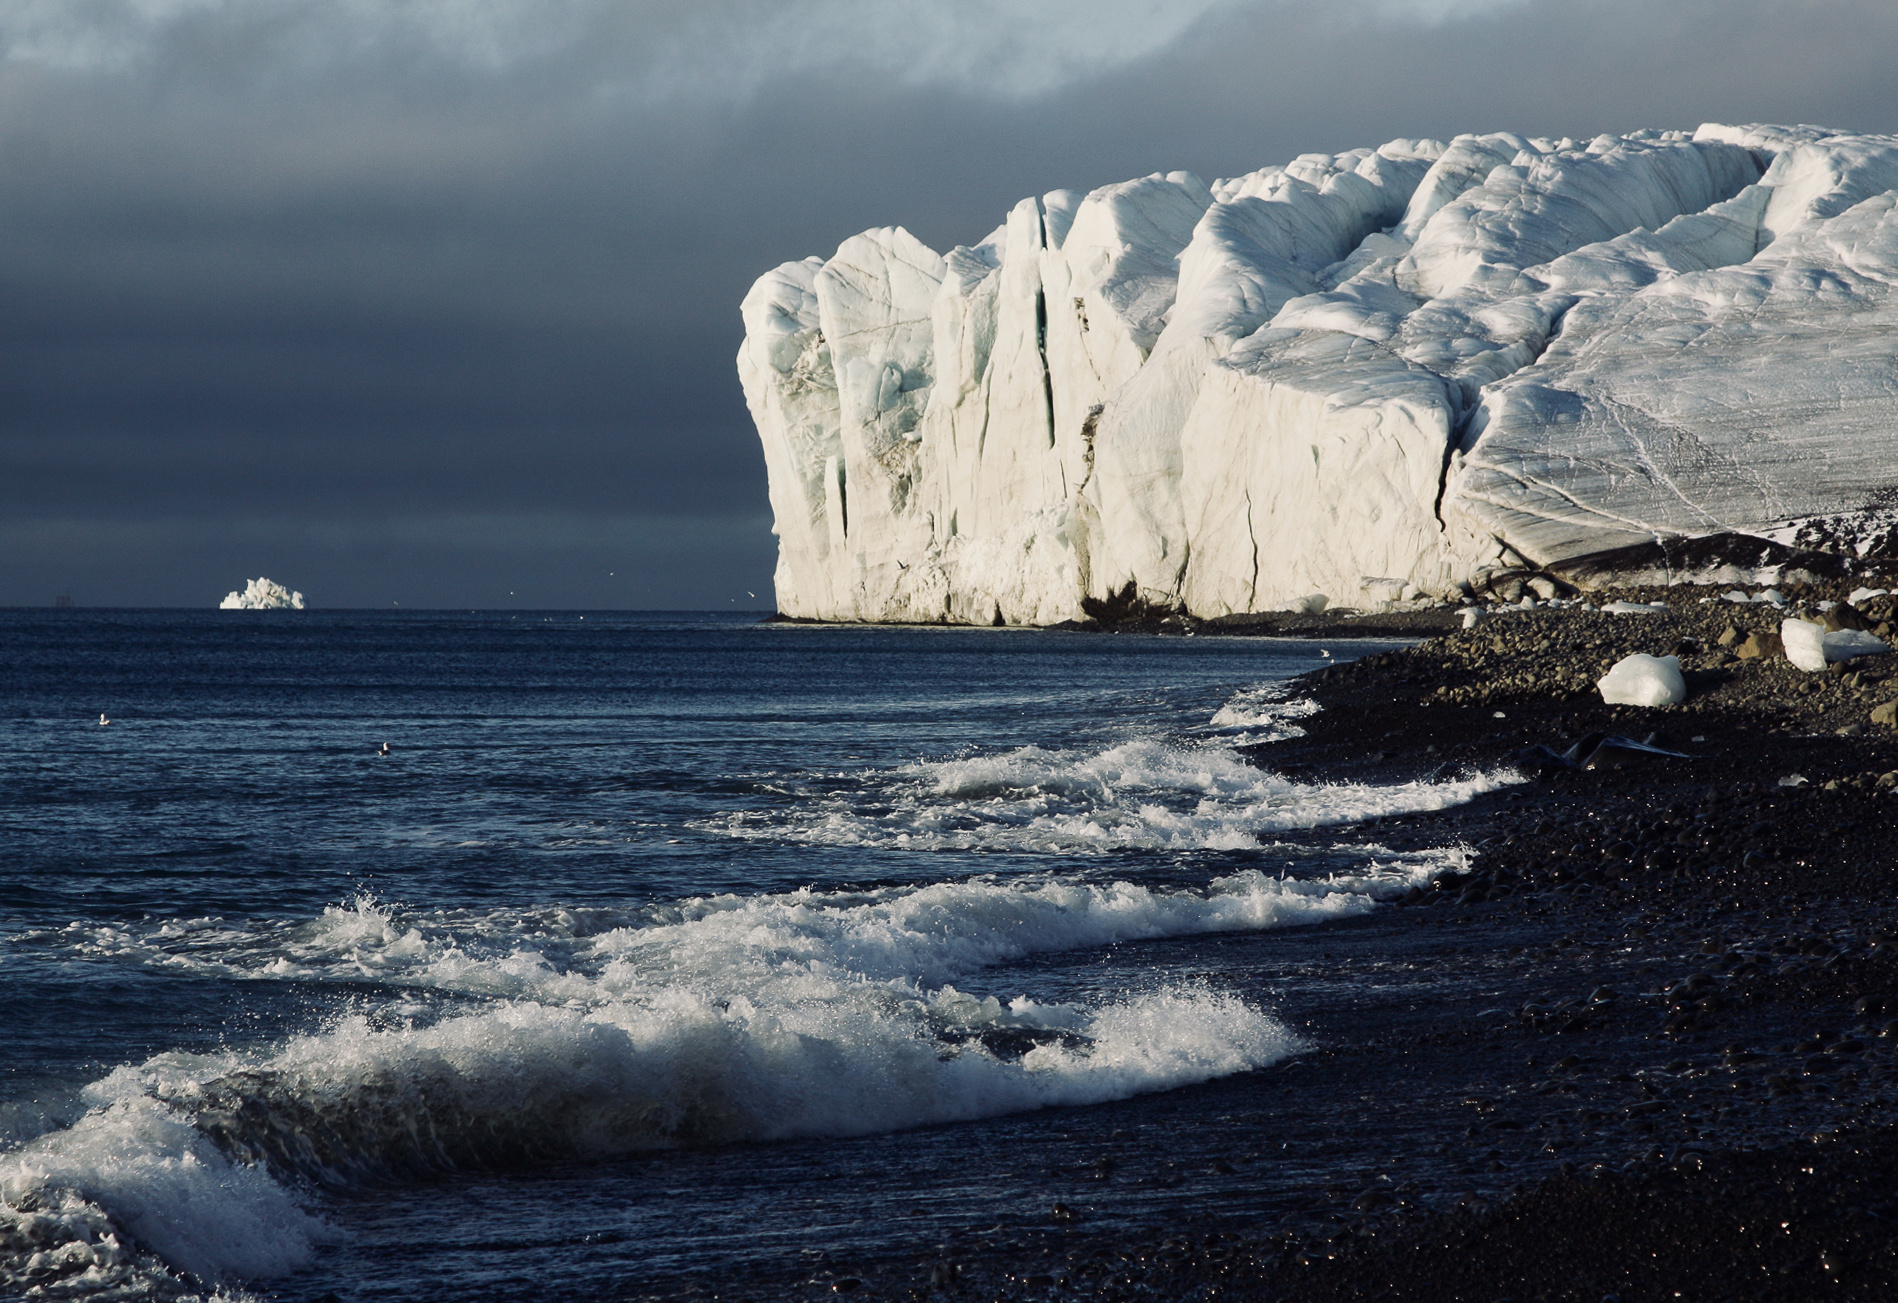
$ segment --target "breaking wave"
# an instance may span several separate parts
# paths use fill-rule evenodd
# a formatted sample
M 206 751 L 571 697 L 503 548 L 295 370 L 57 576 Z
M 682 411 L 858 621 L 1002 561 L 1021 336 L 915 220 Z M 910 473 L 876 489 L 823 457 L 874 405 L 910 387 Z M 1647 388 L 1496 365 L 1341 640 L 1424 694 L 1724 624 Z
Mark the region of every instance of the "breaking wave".
M 1258 734 L 1248 734 L 1245 740 L 1255 742 L 1275 741 L 1303 736 L 1306 730 L 1292 721 L 1309 717 L 1319 712 L 1319 704 L 1312 698 L 1289 698 L 1290 684 L 1276 681 L 1245 688 L 1236 693 L 1215 712 L 1210 721 L 1215 728 L 1225 729 L 1264 730 Z
M 1096 750 L 1065 750 L 1026 746 L 994 754 L 923 762 L 865 775 L 855 788 L 798 791 L 797 799 L 780 810 L 739 812 L 697 825 L 747 839 L 779 839 L 812 844 L 928 850 L 1013 851 L 1082 854 L 1132 850 L 1240 850 L 1257 847 L 1267 834 L 1357 822 L 1382 816 L 1445 809 L 1521 779 L 1513 769 L 1471 773 L 1446 781 L 1373 784 L 1300 782 L 1250 764 L 1225 743 L 1139 738 Z
M 365 898 L 298 927 L 176 929 L 167 924 L 111 942 L 120 958 L 212 966 L 259 980 L 376 982 L 422 995 L 351 1013 L 321 1031 L 255 1051 L 164 1055 L 116 1071 L 86 1089 L 84 1117 L 0 1156 L 0 1285 L 58 1295 L 182 1296 L 195 1283 L 276 1275 L 306 1262 L 327 1233 L 298 1190 L 412 1179 L 449 1170 L 604 1157 L 683 1145 L 862 1134 L 1119 1099 L 1267 1066 L 1299 1050 L 1298 1040 L 1268 1012 L 1205 984 L 1161 982 L 1058 1002 L 968 993 L 953 984 L 1023 957 L 1138 940 L 1307 924 L 1361 913 L 1443 868 L 1444 858 L 1410 854 L 1317 882 L 1241 872 L 1198 892 L 1062 878 L 963 881 L 881 891 L 706 897 L 648 910 L 405 914 Z
M 304 920 L 248 921 L 213 917 L 74 925 L 11 938 L 53 956 L 350 991 L 349 1010 L 318 1031 L 249 1050 L 164 1055 L 118 1069 L 83 1091 L 84 1114 L 64 1127 L 20 1113 L 0 1162 L 0 1290 L 48 1297 L 187 1299 L 299 1268 L 331 1234 L 311 1204 L 314 1191 L 419 1179 L 448 1171 L 603 1158 L 670 1147 L 866 1134 L 1127 1098 L 1269 1066 L 1302 1048 L 1272 1013 L 1209 984 L 1135 977 L 1133 990 L 1067 985 L 1060 1000 L 1013 992 L 999 968 L 1036 955 L 1176 937 L 1312 924 L 1364 913 L 1450 866 L 1457 853 L 1354 849 L 1352 872 L 1295 879 L 1248 869 L 1189 890 L 1051 872 L 868 890 L 708 896 L 649 906 L 407 911 L 364 898 Z M 1315 707 L 1268 685 L 1233 695 L 1198 739 L 1133 738 L 1090 749 L 1023 747 L 840 775 L 795 775 L 772 787 L 785 801 L 698 825 L 728 835 L 799 844 L 1074 853 L 1258 848 L 1271 834 L 1454 805 L 1518 777 L 1510 772 L 1392 785 L 1302 783 L 1246 763 L 1235 747 L 1294 736 Z

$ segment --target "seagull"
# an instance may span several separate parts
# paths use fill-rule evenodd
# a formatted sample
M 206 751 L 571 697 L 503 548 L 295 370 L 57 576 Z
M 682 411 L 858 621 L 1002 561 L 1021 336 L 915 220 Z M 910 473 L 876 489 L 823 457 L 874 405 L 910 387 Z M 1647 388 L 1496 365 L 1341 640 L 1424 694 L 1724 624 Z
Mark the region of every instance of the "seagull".
M 1331 653 L 1325 649 L 1320 649 L 1320 654 L 1322 658 L 1331 658 Z
M 390 746 L 386 741 L 381 744 L 378 754 L 382 756 L 386 756 L 390 754 Z
M 101 712 L 98 722 L 100 726 L 108 726 L 111 722 L 105 713 Z

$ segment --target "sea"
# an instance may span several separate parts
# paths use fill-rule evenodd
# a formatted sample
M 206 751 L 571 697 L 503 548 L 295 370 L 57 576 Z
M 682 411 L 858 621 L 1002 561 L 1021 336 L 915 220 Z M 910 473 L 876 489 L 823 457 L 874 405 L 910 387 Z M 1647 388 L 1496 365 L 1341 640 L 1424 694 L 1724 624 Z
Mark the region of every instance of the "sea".
M 1052 1210 L 1091 1229 L 1266 1222 L 1330 1172 L 1372 1179 L 1403 1125 L 1391 1098 L 1351 1095 L 1350 1068 L 1307 1066 L 1384 1021 L 1485 993 L 1433 987 L 1432 964 L 1395 941 L 1392 901 L 1458 861 L 1456 845 L 1390 850 L 1362 834 L 1367 821 L 1446 809 L 1516 779 L 1505 770 L 1382 785 L 1283 776 L 1261 758 L 1318 722 L 1292 678 L 1396 643 L 990 629 L 814 626 L 714 612 L 0 611 L 0 1297 L 37 1299 L 590 1300 L 827 1279 L 952 1253 L 960 1237 L 1047 1224 Z

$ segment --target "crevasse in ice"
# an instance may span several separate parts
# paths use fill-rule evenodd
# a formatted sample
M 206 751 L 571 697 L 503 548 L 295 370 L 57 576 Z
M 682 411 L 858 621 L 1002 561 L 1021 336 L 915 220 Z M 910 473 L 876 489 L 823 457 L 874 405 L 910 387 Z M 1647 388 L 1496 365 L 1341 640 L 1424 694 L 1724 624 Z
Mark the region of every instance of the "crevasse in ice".
M 1349 607 L 1440 595 L 1500 564 L 1636 566 L 1658 542 L 1726 535 L 1864 554 L 1898 545 L 1898 303 L 1898 139 L 1813 128 L 1711 125 L 1575 141 L 1491 134 L 1310 156 L 1210 185 L 1184 172 L 1023 200 L 985 240 L 938 254 L 898 227 L 854 235 L 831 257 L 788 263 L 761 277 L 744 300 L 740 376 L 765 449 L 780 549 L 776 597 L 785 614 L 830 619 L 1046 624 L 1082 615 L 1084 599 L 1129 595 L 1205 617 L 1272 609 L 1321 593 Z

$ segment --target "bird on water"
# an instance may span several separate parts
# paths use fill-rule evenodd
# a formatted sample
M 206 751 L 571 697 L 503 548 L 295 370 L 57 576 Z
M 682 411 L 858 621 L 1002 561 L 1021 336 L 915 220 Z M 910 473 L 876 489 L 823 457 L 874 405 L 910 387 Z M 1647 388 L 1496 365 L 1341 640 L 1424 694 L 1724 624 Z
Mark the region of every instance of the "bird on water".
M 381 744 L 378 754 L 384 756 L 389 755 L 391 750 L 389 745 L 386 741 Z

